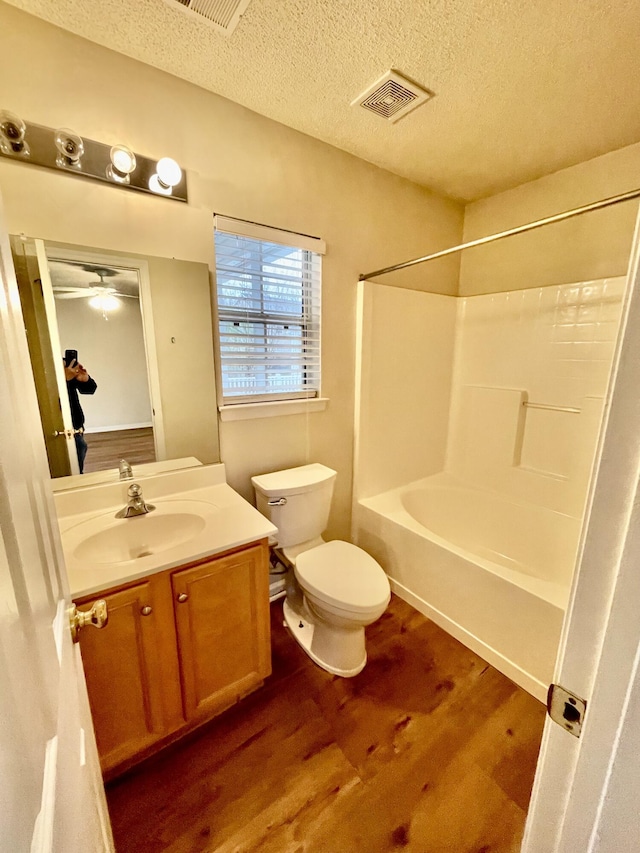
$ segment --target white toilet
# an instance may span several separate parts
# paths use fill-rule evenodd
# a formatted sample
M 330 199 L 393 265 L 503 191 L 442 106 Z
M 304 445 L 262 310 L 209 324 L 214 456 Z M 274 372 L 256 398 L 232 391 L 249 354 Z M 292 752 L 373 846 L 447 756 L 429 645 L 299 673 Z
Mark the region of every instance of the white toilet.
M 378 619 L 384 612 L 390 600 L 390 585 L 384 570 L 371 556 L 356 546 L 341 540 L 324 542 L 321 535 L 327 525 L 336 472 L 318 463 L 253 477 L 252 481 L 256 494 L 258 510 L 278 528 L 278 547 L 293 566 L 297 584 L 290 584 L 284 606 L 285 621 L 297 641 L 314 661 L 325 670 L 344 677 L 356 676 L 366 665 L 365 627 Z

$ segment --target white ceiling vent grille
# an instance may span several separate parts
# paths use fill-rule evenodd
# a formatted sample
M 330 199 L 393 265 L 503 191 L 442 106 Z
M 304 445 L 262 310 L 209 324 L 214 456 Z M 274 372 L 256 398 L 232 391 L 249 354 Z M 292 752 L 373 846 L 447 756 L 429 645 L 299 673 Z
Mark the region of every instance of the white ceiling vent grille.
M 358 105 L 393 123 L 406 115 L 417 107 L 433 97 L 433 93 L 427 90 L 394 71 L 389 71 L 352 102 L 351 106 Z
M 185 12 L 190 15 L 198 15 L 210 25 L 219 31 L 229 35 L 233 32 L 251 0 L 164 0 L 166 4 Z

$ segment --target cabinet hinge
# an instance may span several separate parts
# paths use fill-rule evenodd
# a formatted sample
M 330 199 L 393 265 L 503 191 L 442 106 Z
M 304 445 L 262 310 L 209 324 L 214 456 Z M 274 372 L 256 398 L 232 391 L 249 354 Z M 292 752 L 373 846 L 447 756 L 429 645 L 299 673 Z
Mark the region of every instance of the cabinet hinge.
M 550 684 L 547 696 L 547 711 L 552 720 L 576 737 L 580 736 L 586 710 L 587 702 L 560 685 L 556 684 Z

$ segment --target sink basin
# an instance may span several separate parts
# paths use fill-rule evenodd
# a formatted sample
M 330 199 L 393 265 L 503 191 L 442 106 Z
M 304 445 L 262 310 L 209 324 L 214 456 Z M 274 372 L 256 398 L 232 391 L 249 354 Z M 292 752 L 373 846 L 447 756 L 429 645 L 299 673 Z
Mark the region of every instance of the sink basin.
M 114 564 L 130 562 L 163 552 L 194 539 L 203 531 L 215 506 L 195 501 L 176 501 L 158 505 L 157 509 L 145 515 L 123 519 L 115 519 L 112 514 L 81 523 L 72 530 L 73 543 L 72 552 L 74 558 L 82 563 L 101 564 Z

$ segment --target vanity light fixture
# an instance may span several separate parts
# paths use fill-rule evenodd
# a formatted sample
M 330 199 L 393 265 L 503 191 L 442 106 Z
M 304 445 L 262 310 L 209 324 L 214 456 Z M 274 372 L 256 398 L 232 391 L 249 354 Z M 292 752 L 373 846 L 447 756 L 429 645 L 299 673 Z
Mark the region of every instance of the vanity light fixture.
M 107 168 L 106 173 L 108 178 L 113 181 L 120 184 L 130 184 L 130 175 L 135 170 L 137 162 L 134 152 L 126 146 L 122 145 L 115 145 L 110 150 L 110 162 Z
M 81 170 L 81 159 L 84 153 L 84 143 L 81 137 L 72 130 L 65 128 L 61 128 L 55 131 L 54 138 L 55 147 L 58 152 L 56 159 L 56 165 L 62 168 L 69 168 L 77 170 Z
M 30 154 L 30 149 L 28 145 L 25 141 L 26 127 L 26 123 L 18 116 L 6 110 L 0 112 L 0 152 L 8 156 L 15 156 L 28 157 Z
M 10 158 L 17 162 L 36 165 L 78 177 L 98 180 L 119 188 L 163 196 L 172 200 L 188 203 L 187 180 L 183 170 L 174 159 L 164 157 L 159 160 L 135 153 L 124 144 L 107 144 L 81 136 L 73 130 L 63 127 L 56 129 L 34 124 L 7 110 L 0 110 L 0 157 Z
M 179 184 L 182 178 L 182 170 L 176 161 L 168 157 L 163 157 L 158 162 L 156 166 L 156 171 L 149 180 L 149 187 L 152 192 L 164 195 L 172 195 L 173 188 Z

